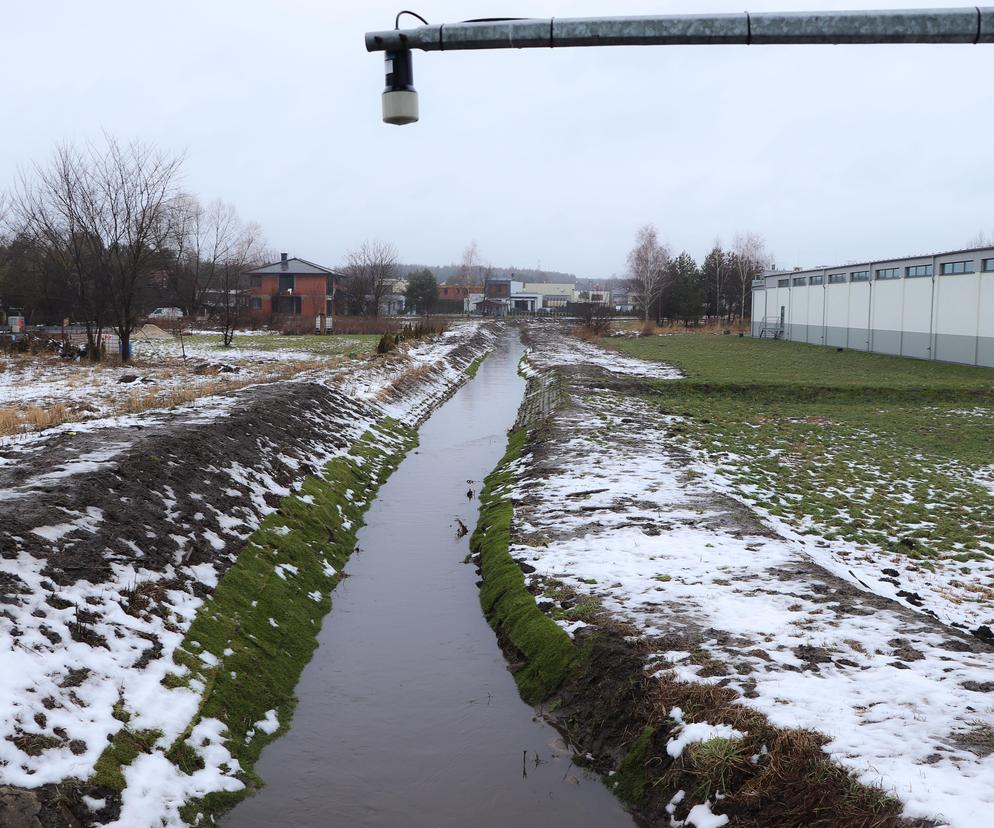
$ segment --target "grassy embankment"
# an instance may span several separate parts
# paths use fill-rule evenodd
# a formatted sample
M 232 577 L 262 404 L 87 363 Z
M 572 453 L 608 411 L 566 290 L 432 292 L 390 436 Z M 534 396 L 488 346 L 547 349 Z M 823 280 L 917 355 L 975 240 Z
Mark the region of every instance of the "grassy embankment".
M 607 340 L 603 343 L 640 358 L 668 362 L 685 370 L 687 379 L 653 383 L 661 410 L 685 418 L 674 429 L 706 449 L 725 475 L 760 504 L 801 531 L 873 546 L 914 559 L 913 564 L 928 569 L 987 559 L 994 553 L 994 498 L 978 477 L 994 478 L 994 370 L 930 362 L 768 340 L 689 334 L 630 340 Z M 977 592 L 977 599 L 994 597 Z
M 264 745 L 286 731 L 295 705 L 294 686 L 314 650 L 322 619 L 331 607 L 331 593 L 352 550 L 365 512 L 379 487 L 418 440 L 416 432 L 388 419 L 366 434 L 348 453 L 327 463 L 321 477 L 307 477 L 299 493 L 283 499 L 277 512 L 268 516 L 250 538 L 212 596 L 201 609 L 173 658 L 178 668 L 163 681 L 168 687 L 204 686 L 200 709 L 185 732 L 167 749 L 166 756 L 182 771 L 189 774 L 203 767 L 203 760 L 188 736 L 199 721 L 215 718 L 227 727 L 225 745 L 240 765 L 244 791 L 213 793 L 184 807 L 184 819 L 191 825 L 199 812 L 210 820 L 259 787 L 262 781 L 251 771 Z M 114 714 L 125 723 L 98 761 L 93 782 L 120 791 L 124 786 L 123 768 L 143 752 L 150 752 L 161 734 L 128 729 L 129 712 L 121 709 Z M 275 708 L 280 728 L 270 735 L 254 727 Z M 351 489 L 354 501 L 344 494 Z
M 602 618 L 593 618 L 593 636 L 580 647 L 539 607 L 526 585 L 522 569 L 511 556 L 513 505 L 508 491 L 515 483 L 514 462 L 522 457 L 530 440 L 543 440 L 544 429 L 518 427 L 510 433 L 506 454 L 485 482 L 481 497 L 480 519 L 471 544 L 481 569 L 481 606 L 507 652 L 515 659 L 514 676 L 523 700 L 535 705 L 567 686 L 572 710 L 567 720 L 571 734 L 592 733 L 599 742 L 601 733 L 614 732 L 621 742 L 602 746 L 624 755 L 614 774 L 605 780 L 619 798 L 649 822 L 665 820 L 666 805 L 677 791 L 687 790 L 693 803 L 725 793 L 721 809 L 746 819 L 747 823 L 795 825 L 823 824 L 885 828 L 900 825 L 900 804 L 881 790 L 865 786 L 840 767 L 832 764 L 820 750 L 825 738 L 811 732 L 774 728 L 759 712 L 740 706 L 735 691 L 711 685 L 680 682 L 669 676 L 651 680 L 643 668 L 637 645 L 625 645 L 618 629 L 601 629 Z M 670 760 L 665 749 L 677 726 L 668 714 L 679 706 L 690 719 L 731 724 L 745 735 L 740 739 L 715 738 L 690 746 L 681 759 Z M 767 760 L 759 765 L 749 758 L 762 753 Z

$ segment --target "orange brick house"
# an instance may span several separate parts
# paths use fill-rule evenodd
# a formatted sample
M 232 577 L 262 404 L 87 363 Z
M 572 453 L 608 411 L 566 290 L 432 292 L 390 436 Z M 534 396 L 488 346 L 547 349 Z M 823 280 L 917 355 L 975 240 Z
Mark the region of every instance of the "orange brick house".
M 268 319 L 274 316 L 295 316 L 315 318 L 322 313 L 332 315 L 338 312 L 336 305 L 336 291 L 344 277 L 341 273 L 298 258 L 289 258 L 284 252 L 280 261 L 247 271 L 250 315 L 257 320 Z
M 460 303 L 472 293 L 483 293 L 483 286 L 474 286 L 444 283 L 438 286 L 438 299 L 441 301 L 456 301 Z

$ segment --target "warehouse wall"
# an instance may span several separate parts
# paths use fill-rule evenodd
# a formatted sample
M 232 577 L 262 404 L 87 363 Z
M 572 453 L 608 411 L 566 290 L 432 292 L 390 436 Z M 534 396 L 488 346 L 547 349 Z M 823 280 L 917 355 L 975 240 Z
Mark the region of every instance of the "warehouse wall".
M 778 319 L 783 308 L 785 338 L 798 342 L 943 361 L 994 367 L 994 248 L 878 262 L 768 275 L 754 282 L 752 334 L 759 337 L 766 319 Z M 952 270 L 964 262 L 973 267 L 973 273 L 943 272 L 943 264 Z M 867 281 L 852 281 L 852 274 L 864 271 L 870 273 Z M 832 282 L 832 274 L 846 274 L 845 282 Z M 821 283 L 811 284 L 812 275 Z

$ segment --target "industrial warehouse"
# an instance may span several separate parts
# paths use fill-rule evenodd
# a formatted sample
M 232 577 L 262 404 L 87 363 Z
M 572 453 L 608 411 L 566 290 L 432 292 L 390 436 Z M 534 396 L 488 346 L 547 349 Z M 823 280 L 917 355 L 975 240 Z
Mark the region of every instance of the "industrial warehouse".
M 932 360 L 994 367 L 994 246 L 905 258 L 764 274 L 753 282 L 752 335 Z

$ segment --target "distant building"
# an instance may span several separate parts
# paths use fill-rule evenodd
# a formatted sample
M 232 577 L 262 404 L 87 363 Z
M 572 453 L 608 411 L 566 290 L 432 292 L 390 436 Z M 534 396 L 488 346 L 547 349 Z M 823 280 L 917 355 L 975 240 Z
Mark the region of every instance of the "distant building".
M 472 293 L 482 293 L 483 289 L 482 285 L 446 284 L 438 285 L 438 299 L 441 301 L 457 301 L 461 302 L 465 299 Z
M 974 248 L 930 255 L 792 271 L 766 273 L 752 282 L 752 335 L 933 360 L 994 367 L 994 248 Z
M 536 294 L 542 297 L 541 307 L 548 310 L 563 309 L 570 303 L 574 301 L 575 291 L 575 285 L 571 283 L 556 283 L 526 282 L 523 286 L 523 293 Z
M 290 258 L 283 252 L 280 261 L 247 271 L 249 282 L 249 309 L 252 316 L 259 318 L 268 318 L 274 315 L 316 317 L 321 313 L 334 314 L 333 304 L 337 288 L 344 276 L 338 272 L 298 258 Z
M 634 312 L 637 302 L 637 297 L 626 288 L 615 288 L 610 291 L 611 303 L 615 311 L 628 314 Z

